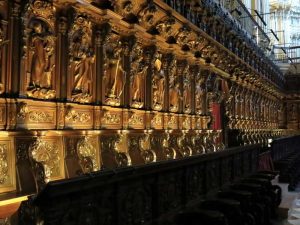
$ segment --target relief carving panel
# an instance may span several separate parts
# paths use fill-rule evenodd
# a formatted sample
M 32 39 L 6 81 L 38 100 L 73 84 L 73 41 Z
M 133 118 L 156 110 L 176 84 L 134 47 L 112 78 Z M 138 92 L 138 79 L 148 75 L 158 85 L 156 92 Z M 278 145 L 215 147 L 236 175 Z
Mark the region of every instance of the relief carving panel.
M 88 16 L 81 14 L 76 14 L 74 20 L 72 27 L 69 33 L 69 40 L 70 44 L 69 49 L 69 67 L 72 84 L 71 96 L 73 101 L 83 103 L 87 103 L 91 102 L 92 98 L 92 91 L 93 70 L 95 59 L 95 55 L 92 43 L 92 25 L 89 20 Z
M 38 0 L 31 0 L 26 7 L 26 12 L 24 18 L 25 33 L 24 38 L 25 43 L 24 48 L 24 57 L 23 57 L 25 68 L 25 87 L 27 96 L 29 97 L 41 99 L 52 99 L 56 97 L 56 93 L 53 86 L 54 86 L 55 58 L 55 9 L 51 2 Z

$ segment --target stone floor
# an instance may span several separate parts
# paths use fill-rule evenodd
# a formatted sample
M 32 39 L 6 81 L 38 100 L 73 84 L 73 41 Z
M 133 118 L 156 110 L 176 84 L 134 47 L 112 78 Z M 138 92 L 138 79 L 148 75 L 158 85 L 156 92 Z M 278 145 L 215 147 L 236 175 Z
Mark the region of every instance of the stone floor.
M 300 187 L 296 188 L 296 190 L 291 192 L 292 191 L 288 191 L 288 184 L 284 183 L 278 183 L 277 179 L 276 179 L 271 183 L 279 185 L 282 189 L 282 201 L 279 207 L 278 212 L 278 218 L 271 223 L 274 225 L 292 225 L 293 223 L 288 222 L 288 212 L 290 208 L 292 208 L 294 200 L 297 198 L 300 198 Z M 295 223 L 295 225 L 300 225 L 300 221 L 299 223 Z

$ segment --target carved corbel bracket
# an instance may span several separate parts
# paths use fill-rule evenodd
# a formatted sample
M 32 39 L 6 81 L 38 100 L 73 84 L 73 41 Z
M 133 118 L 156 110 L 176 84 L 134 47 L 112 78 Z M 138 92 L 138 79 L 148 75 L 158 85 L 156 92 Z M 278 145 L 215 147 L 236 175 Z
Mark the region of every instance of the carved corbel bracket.
M 149 163 L 157 161 L 156 160 L 156 153 L 152 150 L 151 141 L 151 136 L 149 132 L 146 132 L 139 140 L 139 147 L 141 150 L 141 155 L 143 158 L 145 162 L 145 163 Z
M 171 159 L 175 159 L 177 156 L 177 154 L 173 147 L 171 147 L 171 142 L 170 131 L 169 133 L 166 129 L 166 131 L 163 138 L 162 143 L 163 148 L 163 152 L 166 158 L 166 159 L 170 160 Z
M 54 170 L 56 170 L 59 166 L 60 156 L 58 146 L 55 145 L 43 140 L 42 137 L 37 137 L 35 141 L 30 145 L 28 150 L 29 152 L 29 156 L 32 162 L 33 162 L 32 165 L 35 172 L 35 176 L 40 189 L 41 188 L 51 180 L 51 176 Z
M 86 136 L 82 138 L 77 142 L 77 152 L 79 159 L 80 164 L 84 173 L 88 173 L 90 172 L 99 170 L 98 156 L 98 152 L 96 148 L 93 144 L 91 138 L 87 136 Z
M 128 166 L 132 165 L 131 164 L 131 160 L 130 156 L 128 152 L 129 142 L 128 137 L 126 132 L 120 131 L 121 132 L 117 134 L 116 138 L 113 142 L 113 149 L 115 152 L 116 153 L 115 158 L 119 167 Z

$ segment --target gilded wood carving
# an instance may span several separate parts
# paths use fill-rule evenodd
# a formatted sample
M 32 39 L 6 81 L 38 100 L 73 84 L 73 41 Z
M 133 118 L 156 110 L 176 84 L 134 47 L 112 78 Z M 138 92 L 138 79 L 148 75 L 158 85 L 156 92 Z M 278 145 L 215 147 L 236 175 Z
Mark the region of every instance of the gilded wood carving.
M 92 86 L 92 82 L 94 79 L 94 67 L 95 57 L 92 40 L 92 24 L 87 16 L 83 14 L 76 14 L 74 17 L 74 21 L 69 34 L 69 44 L 70 42 L 69 51 L 69 67 L 72 84 L 71 91 L 72 100 L 76 102 L 84 103 L 88 103 L 92 101 L 92 97 L 93 91 Z
M 161 111 L 164 105 L 165 84 L 165 75 L 162 63 L 162 55 L 160 52 L 156 52 L 154 56 L 154 63 L 152 79 L 152 97 L 153 95 L 152 102 L 152 107 L 154 110 Z
M 104 76 L 105 100 L 105 104 L 113 106 L 121 106 L 121 98 L 124 88 L 126 80 L 126 72 L 124 68 L 124 55 L 125 47 L 121 40 L 119 36 L 115 34 L 111 34 L 109 38 L 110 43 L 105 46 L 105 50 L 104 55 L 105 53 Z
M 174 57 L 172 55 L 168 66 L 169 85 L 169 111 L 172 112 L 178 112 L 179 110 L 179 101 L 181 101 L 182 97 L 182 92 L 181 94 L 180 86 L 179 77 L 177 73 L 177 59 Z
M 55 9 L 50 1 L 32 0 L 27 4 L 24 23 L 25 29 L 25 37 L 24 35 L 25 43 L 24 50 L 25 82 L 26 93 L 28 97 L 43 99 L 51 99 L 56 97 L 56 93 L 54 89 L 55 55 Z
M 144 53 L 142 48 L 141 45 L 136 45 L 133 50 L 132 57 L 130 76 L 130 82 L 131 86 L 130 93 L 131 107 L 134 108 L 141 108 L 144 106 L 145 98 L 145 83 L 148 66 L 144 56 Z

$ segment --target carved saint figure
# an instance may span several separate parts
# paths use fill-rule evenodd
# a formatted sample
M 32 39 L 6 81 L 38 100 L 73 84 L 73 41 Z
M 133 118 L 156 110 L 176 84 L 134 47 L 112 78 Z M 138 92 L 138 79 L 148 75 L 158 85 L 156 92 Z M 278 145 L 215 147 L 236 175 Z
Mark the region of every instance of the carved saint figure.
M 70 47 L 71 59 L 72 72 L 74 79 L 72 91 L 72 96 L 73 100 L 81 102 L 89 102 L 91 95 L 91 89 L 92 73 L 93 73 L 92 69 L 95 59 L 93 50 L 91 46 L 91 40 L 89 34 L 91 32 L 87 32 L 86 27 L 82 30 L 78 30 L 74 33 L 72 42 Z
M 162 68 L 161 54 L 157 54 L 155 57 L 154 66 L 154 72 L 152 81 L 153 95 L 153 108 L 156 110 L 161 110 L 163 105 L 164 91 L 164 87 L 165 81 L 164 72 Z
M 181 97 L 180 94 L 179 82 L 176 79 L 176 66 L 177 60 L 175 59 L 170 63 L 169 70 L 169 80 L 170 78 L 169 85 L 169 91 L 170 111 L 173 112 L 177 112 L 179 107 L 179 101 Z
M 106 85 L 105 89 L 106 103 L 110 105 L 114 105 L 116 106 L 120 105 L 120 98 L 122 94 L 124 88 L 126 77 L 126 73 L 124 69 L 123 68 L 123 50 L 122 43 L 119 41 L 113 49 L 107 49 L 106 54 L 105 73 Z
M 131 73 L 131 81 L 132 87 L 131 91 L 132 107 L 136 108 L 140 108 L 143 107 L 144 103 L 144 84 L 147 68 L 148 70 L 148 65 L 146 65 L 146 63 L 142 54 L 142 52 L 141 48 L 139 48 L 135 57 L 131 65 L 132 68 Z
M 202 87 L 202 86 L 204 82 L 204 78 L 202 77 L 203 78 L 198 78 L 197 83 L 196 81 L 195 96 L 195 102 L 196 112 L 199 116 L 200 115 L 204 113 L 203 110 L 202 104 L 203 100 L 204 90 Z
M 32 29 L 30 37 L 30 47 L 33 52 L 31 64 L 31 68 L 30 85 L 29 83 L 30 88 L 44 88 L 48 89 L 51 85 L 51 77 L 54 65 L 51 59 L 53 55 L 54 47 L 54 36 L 47 29 L 45 23 L 39 20 L 32 21 Z
M 191 111 L 191 83 L 189 75 L 189 66 L 187 66 L 184 68 L 183 75 L 183 102 L 184 112 L 186 113 L 190 113 Z

